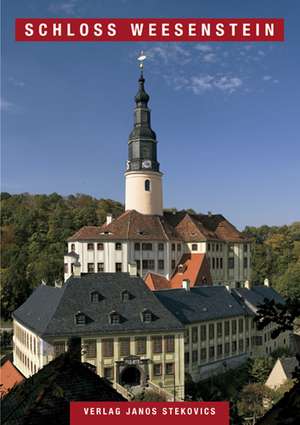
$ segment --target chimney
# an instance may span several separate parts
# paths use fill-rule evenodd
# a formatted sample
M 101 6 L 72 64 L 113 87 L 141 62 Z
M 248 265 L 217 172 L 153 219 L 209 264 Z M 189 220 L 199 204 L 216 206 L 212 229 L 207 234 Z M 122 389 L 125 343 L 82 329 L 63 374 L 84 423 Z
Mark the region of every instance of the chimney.
M 269 287 L 270 287 L 269 279 L 267 278 L 265 278 L 264 281 L 264 286 Z
M 76 277 L 81 277 L 81 266 L 80 261 L 79 263 L 78 261 L 73 264 L 73 276 Z
M 186 291 L 190 291 L 190 281 L 188 279 L 184 279 L 182 282 L 182 288 L 186 290 Z
M 74 337 L 70 337 L 67 344 L 68 346 L 68 352 L 71 359 L 72 360 L 81 362 L 81 353 L 82 349 L 81 344 L 81 338 L 76 336 Z
M 109 213 L 108 215 L 107 213 L 106 220 L 106 225 L 108 225 L 112 222 L 113 218 L 111 213 Z
M 251 284 L 249 280 L 246 280 L 244 284 L 244 287 L 248 289 L 251 289 Z
M 129 263 L 128 266 L 128 271 L 130 276 L 132 277 L 136 277 L 137 275 L 137 266 L 136 262 L 132 262 L 134 263 Z

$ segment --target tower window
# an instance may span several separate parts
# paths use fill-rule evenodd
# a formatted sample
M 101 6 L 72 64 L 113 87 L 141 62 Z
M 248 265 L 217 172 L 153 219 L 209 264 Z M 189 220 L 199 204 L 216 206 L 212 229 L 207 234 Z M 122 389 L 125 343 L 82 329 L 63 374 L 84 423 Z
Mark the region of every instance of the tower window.
M 71 244 L 71 251 L 74 252 L 75 250 L 75 244 Z
M 150 180 L 146 179 L 148 180 L 145 180 L 145 191 L 150 191 Z

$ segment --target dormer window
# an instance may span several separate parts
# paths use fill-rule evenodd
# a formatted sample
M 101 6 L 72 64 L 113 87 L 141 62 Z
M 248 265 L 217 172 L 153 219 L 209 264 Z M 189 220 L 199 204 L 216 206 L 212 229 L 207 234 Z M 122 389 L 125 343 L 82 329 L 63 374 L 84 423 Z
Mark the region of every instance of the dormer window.
M 151 323 L 153 320 L 153 315 L 151 311 L 147 309 L 146 309 L 142 311 L 142 321 L 145 323 Z
M 75 321 L 76 325 L 85 325 L 86 323 L 86 315 L 84 313 L 80 312 L 79 312 L 75 314 Z
M 131 300 L 133 298 L 134 298 L 132 294 L 127 290 L 123 290 L 121 293 L 121 300 L 124 302 Z
M 122 244 L 119 242 L 118 241 L 115 245 L 115 250 L 122 250 Z
M 96 303 L 100 302 L 103 297 L 101 295 L 98 291 L 93 291 L 90 293 L 90 297 L 91 303 L 97 304 Z
M 120 314 L 115 311 L 113 311 L 109 314 L 109 318 L 110 324 L 114 325 L 115 324 L 119 324 L 121 322 L 121 318 Z

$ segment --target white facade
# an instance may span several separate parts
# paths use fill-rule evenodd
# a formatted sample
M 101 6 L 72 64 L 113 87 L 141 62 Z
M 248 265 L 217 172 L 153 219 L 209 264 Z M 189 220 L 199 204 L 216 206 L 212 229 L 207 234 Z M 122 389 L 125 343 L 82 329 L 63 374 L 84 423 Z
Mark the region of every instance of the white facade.
M 142 214 L 151 215 L 156 215 L 163 216 L 162 175 L 162 173 L 150 171 L 140 171 L 132 172 L 134 171 L 125 173 L 125 210 L 136 210 Z

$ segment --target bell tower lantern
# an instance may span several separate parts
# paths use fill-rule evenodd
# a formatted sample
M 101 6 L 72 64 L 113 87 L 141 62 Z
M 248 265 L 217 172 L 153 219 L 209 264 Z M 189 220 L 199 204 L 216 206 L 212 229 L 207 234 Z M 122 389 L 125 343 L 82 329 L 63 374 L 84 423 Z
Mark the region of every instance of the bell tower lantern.
M 157 159 L 157 145 L 156 134 L 151 128 L 151 113 L 148 107 L 149 96 L 145 90 L 144 86 L 145 80 L 143 74 L 143 62 L 146 57 L 142 52 L 139 58 L 141 71 L 138 83 L 138 91 L 135 97 L 135 101 L 136 105 L 134 113 L 134 127 L 129 136 L 128 145 L 128 159 L 126 164 L 125 181 L 125 209 L 130 210 L 134 209 L 142 214 L 155 215 L 163 215 L 162 184 L 162 174 L 160 171 L 160 165 Z

